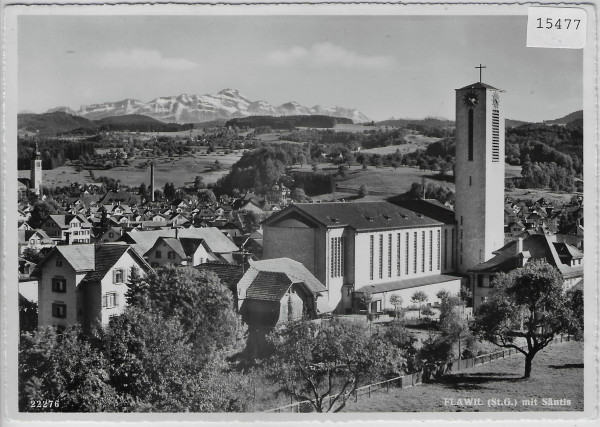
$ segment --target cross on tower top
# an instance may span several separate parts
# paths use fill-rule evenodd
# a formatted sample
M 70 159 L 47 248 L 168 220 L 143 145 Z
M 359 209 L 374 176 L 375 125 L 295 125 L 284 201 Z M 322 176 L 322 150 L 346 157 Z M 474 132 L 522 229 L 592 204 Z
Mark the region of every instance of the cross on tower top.
M 479 69 L 480 78 L 480 82 L 482 82 L 482 69 L 487 67 L 485 66 L 483 66 L 480 64 L 481 65 L 474 67 Z

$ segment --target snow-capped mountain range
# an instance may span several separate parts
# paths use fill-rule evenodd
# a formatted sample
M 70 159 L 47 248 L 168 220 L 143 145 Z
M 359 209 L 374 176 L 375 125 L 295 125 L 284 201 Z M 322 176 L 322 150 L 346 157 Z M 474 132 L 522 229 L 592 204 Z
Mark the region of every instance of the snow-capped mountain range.
M 343 117 L 351 119 L 356 123 L 369 122 L 369 118 L 357 110 L 339 107 L 324 107 L 317 105 L 310 107 L 306 107 L 294 102 L 289 102 L 278 106 L 274 106 L 265 101 L 251 101 L 236 90 L 230 89 L 225 89 L 214 95 L 207 94 L 203 95 L 185 94 L 176 96 L 160 97 L 147 102 L 143 102 L 135 99 L 125 99 L 121 101 L 81 106 L 79 110 L 75 111 L 67 107 L 58 107 L 48 110 L 48 112 L 60 111 L 94 120 L 115 116 L 130 114 L 139 114 L 151 117 L 165 122 L 184 123 L 204 122 L 213 120 L 260 115 L 278 116 L 295 115 L 324 115 L 336 117 Z

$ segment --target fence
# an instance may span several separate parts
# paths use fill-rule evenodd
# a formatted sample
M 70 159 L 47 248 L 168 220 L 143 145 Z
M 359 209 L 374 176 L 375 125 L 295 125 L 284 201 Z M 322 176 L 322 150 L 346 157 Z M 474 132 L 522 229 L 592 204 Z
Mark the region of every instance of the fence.
M 455 359 L 444 366 L 440 367 L 434 374 L 442 374 L 453 373 L 504 358 L 517 354 L 521 354 L 518 350 L 511 348 L 495 352 L 477 356 L 472 358 L 462 359 Z M 421 384 L 423 381 L 423 371 L 419 371 L 414 373 L 363 386 L 356 389 L 353 395 L 356 402 L 359 396 L 368 396 L 369 399 L 373 392 L 385 389 L 389 392 L 389 388 L 406 388 Z M 310 412 L 314 411 L 312 404 L 308 401 L 303 401 L 265 411 L 267 413 L 295 413 Z M 571 336 L 561 336 L 553 339 L 550 344 L 554 344 L 571 341 Z M 334 399 L 338 395 L 332 395 L 325 398 L 323 404 L 328 400 Z M 526 350 L 526 346 L 522 346 L 521 349 Z

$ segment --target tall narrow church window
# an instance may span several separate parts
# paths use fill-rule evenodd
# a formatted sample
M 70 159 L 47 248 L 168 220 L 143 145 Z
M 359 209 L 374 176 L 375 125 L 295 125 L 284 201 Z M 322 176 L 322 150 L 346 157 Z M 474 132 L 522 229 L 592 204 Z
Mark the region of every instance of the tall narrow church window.
M 397 267 L 397 276 L 400 276 L 401 274 L 401 233 L 397 233 Z
M 410 241 L 410 235 L 407 231 L 406 236 L 406 240 L 405 247 L 406 245 L 405 256 L 405 270 L 407 276 L 409 273 L 409 258 L 410 248 L 410 244 L 409 239 Z
M 446 270 L 448 267 L 448 257 L 447 253 L 448 241 L 448 236 L 447 229 L 444 229 L 444 269 Z
M 500 148 L 499 141 L 500 137 L 499 116 L 499 109 L 493 109 L 492 114 L 492 162 L 500 162 Z
M 441 230 L 438 230 L 437 233 L 437 267 L 438 271 L 440 269 L 441 259 Z
M 374 280 L 374 237 L 372 234 L 370 237 L 370 280 Z
M 341 237 L 332 237 L 331 240 L 331 262 L 330 273 L 331 277 L 339 277 L 343 275 L 343 246 Z
M 413 252 L 414 259 L 413 260 L 414 273 L 416 274 L 417 272 L 417 236 L 418 236 L 417 232 L 414 232 Z
M 469 186 L 472 186 L 472 176 L 469 176 Z
M 425 257 L 426 253 L 425 242 L 425 231 L 422 231 L 422 237 L 421 241 L 422 245 L 422 251 L 421 268 L 422 272 L 425 272 Z
M 384 248 L 384 243 L 383 245 L 384 236 L 381 234 L 379 237 L 379 278 L 382 279 L 383 277 L 383 258 L 384 252 L 383 254 Z
M 432 271 L 433 269 L 433 230 L 430 230 L 429 237 L 429 271 Z
M 474 116 L 473 109 L 469 109 L 468 114 L 468 160 L 471 161 L 473 160 L 473 128 Z
M 391 278 L 392 276 L 392 245 L 393 235 L 389 233 L 388 238 L 388 277 Z

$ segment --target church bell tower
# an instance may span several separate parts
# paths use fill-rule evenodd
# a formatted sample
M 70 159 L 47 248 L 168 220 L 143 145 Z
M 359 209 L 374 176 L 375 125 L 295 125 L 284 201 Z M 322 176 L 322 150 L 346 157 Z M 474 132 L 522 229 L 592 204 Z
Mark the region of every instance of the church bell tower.
M 504 222 L 505 140 L 505 126 L 500 95 L 502 91 L 482 82 L 481 81 L 456 90 L 456 117 L 455 212 L 458 233 L 457 246 L 457 271 L 463 274 L 476 265 L 486 261 L 493 256 L 492 252 L 504 246 Z
M 42 177 L 42 157 L 36 142 L 36 148 L 35 157 L 31 160 L 30 173 L 30 187 L 37 195 L 41 195 Z

